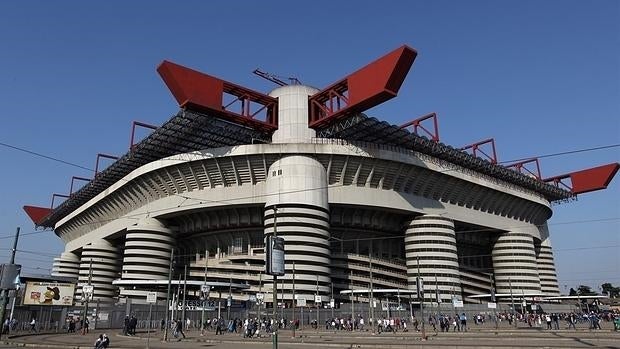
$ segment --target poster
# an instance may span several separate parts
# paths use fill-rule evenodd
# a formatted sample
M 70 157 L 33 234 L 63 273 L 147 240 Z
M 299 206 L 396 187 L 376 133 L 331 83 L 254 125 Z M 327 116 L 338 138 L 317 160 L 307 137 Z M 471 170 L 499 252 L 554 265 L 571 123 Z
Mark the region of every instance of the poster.
M 73 298 L 75 285 L 71 283 L 47 282 L 27 282 L 23 300 L 23 305 L 73 305 Z

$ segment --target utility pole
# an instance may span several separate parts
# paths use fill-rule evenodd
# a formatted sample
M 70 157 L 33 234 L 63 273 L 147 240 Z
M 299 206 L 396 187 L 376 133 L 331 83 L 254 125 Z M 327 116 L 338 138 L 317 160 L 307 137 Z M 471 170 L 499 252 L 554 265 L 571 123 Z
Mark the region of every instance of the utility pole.
M 295 336 L 295 331 L 296 325 L 295 316 L 296 310 L 296 306 L 295 301 L 296 303 L 295 292 L 295 261 L 293 261 L 293 270 L 292 289 L 292 295 L 293 299 L 292 300 L 293 310 L 293 314 L 292 318 L 293 318 L 292 335 L 293 339 Z
M 333 321 L 334 317 L 334 314 L 335 302 L 333 290 L 333 281 L 331 284 L 331 297 L 330 301 L 331 313 L 331 318 Z
M 173 269 L 174 253 L 174 248 L 171 248 L 170 257 L 169 270 L 167 290 L 166 301 L 165 318 L 164 337 L 164 341 L 168 340 L 169 317 L 170 298 L 171 286 L 172 273 Z
M 319 314 L 320 310 L 319 305 L 320 301 L 318 302 L 317 303 L 317 299 L 319 299 L 319 277 L 317 273 L 316 276 L 316 294 L 315 301 L 317 309 L 317 320 L 316 329 L 318 333 L 319 323 L 319 319 L 320 321 Z
M 272 292 L 273 302 L 272 317 L 275 326 L 273 326 L 272 331 L 273 331 L 272 340 L 273 349 L 278 349 L 278 322 L 276 321 L 277 311 L 277 275 L 273 275 L 273 287 Z M 274 205 L 274 219 L 273 238 L 277 237 L 277 206 Z
M 232 301 L 232 277 L 229 277 L 229 292 L 227 300 L 227 321 L 230 322 L 230 316 Z
M 372 328 L 372 334 L 375 335 L 376 333 L 376 327 L 377 319 L 375 319 L 374 312 L 374 301 L 373 284 L 373 280 L 372 257 L 372 240 L 370 240 L 369 249 L 369 270 L 370 276 L 370 300 L 369 304 L 370 310 L 370 317 L 369 321 Z
M 498 326 L 497 305 L 495 293 L 494 282 L 493 277 L 493 273 L 492 273 L 489 275 L 490 279 L 491 293 L 490 295 L 491 301 L 493 304 L 494 302 L 496 307 L 494 311 L 494 316 L 495 328 L 497 331 L 498 327 Z
M 89 297 L 83 290 L 82 295 L 83 299 L 85 300 L 84 307 L 83 323 L 81 331 L 82 331 L 82 335 L 86 335 L 86 325 L 87 321 L 89 300 Z M 90 258 L 89 269 L 88 284 L 90 290 L 90 288 L 92 280 L 92 258 Z
M 0 326 L 3 326 L 5 318 L 5 310 L 8 303 L 9 291 L 2 289 L 0 293 Z M 20 231 L 20 227 L 17 227 L 16 234 L 14 240 L 13 247 L 11 252 L 11 256 L 9 264 L 14 264 L 15 260 L 15 256 L 18 242 Z M 2 330 L 0 330 L 0 339 L 1 335 Z M 15 293 L 15 297 L 18 295 Z
M 184 281 L 183 290 L 182 309 L 182 313 L 181 317 L 182 327 L 185 322 L 186 317 L 186 296 L 187 276 L 187 265 L 188 264 L 184 263 Z
M 517 321 L 516 317 L 514 300 L 513 296 L 513 292 L 511 283 L 511 279 L 509 276 L 508 280 L 509 284 L 511 301 L 512 307 L 512 316 L 515 326 L 516 328 L 517 326 Z
M 204 336 L 205 324 L 205 310 L 206 304 L 208 300 L 207 298 L 207 294 L 203 292 L 203 297 L 201 315 L 201 336 Z M 204 284 L 202 285 L 206 285 L 207 281 L 207 275 L 208 259 L 209 255 L 208 248 L 205 243 L 205 259 L 204 280 Z
M 257 315 L 259 323 L 258 325 L 260 330 L 260 326 L 262 322 L 261 313 L 261 306 L 264 300 L 264 296 L 263 294 L 263 299 L 257 299 L 258 307 L 258 313 Z M 262 273 L 259 272 L 259 294 L 262 294 Z
M 425 329 L 424 308 L 424 293 L 423 289 L 420 289 L 420 285 L 424 285 L 420 276 L 419 255 L 418 257 L 416 257 L 417 262 L 417 266 L 418 284 L 417 282 L 418 293 L 420 296 L 420 303 L 422 331 L 421 333 L 422 335 L 422 340 L 426 340 L 427 339 Z
M 353 288 L 351 285 L 351 314 L 352 330 L 354 326 L 354 299 L 353 292 Z M 351 282 L 353 279 L 353 270 L 351 270 Z

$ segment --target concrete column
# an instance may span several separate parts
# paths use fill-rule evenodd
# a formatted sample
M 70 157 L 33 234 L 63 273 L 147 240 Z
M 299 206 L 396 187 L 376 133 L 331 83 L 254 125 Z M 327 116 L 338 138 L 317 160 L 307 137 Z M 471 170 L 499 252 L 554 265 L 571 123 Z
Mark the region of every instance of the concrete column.
M 541 245 L 536 244 L 536 249 L 537 265 L 540 277 L 541 289 L 542 293 L 546 296 L 560 296 L 560 290 L 557 277 L 550 238 L 546 237 L 540 244 Z
M 510 284 L 511 282 L 513 294 L 530 293 L 540 293 L 541 287 L 533 238 L 530 234 L 511 231 L 500 235 L 497 239 L 492 250 L 492 259 L 497 293 L 510 293 Z
M 121 264 L 120 255 L 118 248 L 107 241 L 103 240 L 97 240 L 83 247 L 80 261 L 79 270 L 78 285 L 76 291 L 76 299 L 82 299 L 82 286 L 88 284 L 89 274 L 89 269 L 92 260 L 92 279 L 91 283 L 94 287 L 94 291 L 93 302 L 98 300 L 104 303 L 113 303 L 117 295 L 117 290 L 116 286 L 112 285 L 112 282 L 119 277 Z
M 278 290 L 284 289 L 284 299 L 292 299 L 292 265 L 295 260 L 296 278 L 296 293 L 312 295 L 316 293 L 317 275 L 319 283 L 319 294 L 324 296 L 324 302 L 329 299 L 331 283 L 329 232 L 329 209 L 327 197 L 327 181 L 325 169 L 320 163 L 312 158 L 304 156 L 287 156 L 273 163 L 269 170 L 267 181 L 267 198 L 264 215 L 265 235 L 272 235 L 274 226 L 274 208 L 277 207 L 277 235 L 283 237 L 285 241 L 285 253 L 286 275 L 278 278 L 279 282 Z
M 430 301 L 435 301 L 435 277 L 437 277 L 437 287 L 439 295 L 443 302 L 450 302 L 452 290 L 461 288 L 454 224 L 452 220 L 441 216 L 433 215 L 423 215 L 412 220 L 405 233 L 405 252 L 408 283 L 411 288 L 415 289 L 419 261 L 420 276 L 424 279 L 425 300 Z
M 175 245 L 175 240 L 171 230 L 164 225 L 161 221 L 153 218 L 146 218 L 127 228 L 125 247 L 123 255 L 122 280 L 167 280 L 171 248 Z M 121 290 L 121 296 L 145 298 L 146 294 L 149 290 L 142 288 L 142 290 L 124 286 Z
M 63 252 L 58 258 L 54 258 L 51 275 L 59 277 L 68 277 L 78 279 L 79 273 L 80 258 L 74 253 L 70 252 Z

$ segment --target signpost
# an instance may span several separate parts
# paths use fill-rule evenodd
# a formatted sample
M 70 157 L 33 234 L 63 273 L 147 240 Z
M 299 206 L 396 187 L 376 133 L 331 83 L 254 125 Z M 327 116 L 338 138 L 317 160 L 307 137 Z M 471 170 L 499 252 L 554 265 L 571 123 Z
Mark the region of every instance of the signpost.
M 148 327 L 147 334 L 147 349 L 150 348 L 150 334 L 152 318 L 152 305 L 157 302 L 157 293 L 155 292 L 147 292 L 146 301 L 149 305 Z

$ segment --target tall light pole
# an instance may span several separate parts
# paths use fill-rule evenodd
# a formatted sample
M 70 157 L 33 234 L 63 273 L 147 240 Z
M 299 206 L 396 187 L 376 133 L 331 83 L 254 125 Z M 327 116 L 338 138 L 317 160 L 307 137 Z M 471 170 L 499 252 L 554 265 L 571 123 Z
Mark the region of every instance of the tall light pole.
M 88 313 L 89 297 L 83 289 L 82 296 L 85 300 L 84 307 L 83 323 L 81 331 L 82 331 L 82 335 L 86 335 L 86 326 Z M 89 294 L 91 289 L 92 275 L 92 258 L 90 258 L 89 267 L 88 286 Z M 93 294 L 94 296 L 94 292 L 92 292 Z
M 173 267 L 174 255 L 174 248 L 171 248 L 170 257 L 169 270 L 167 290 L 166 301 L 166 308 L 164 335 L 164 341 L 168 341 L 169 316 L 170 309 L 167 308 L 170 307 L 170 301 L 171 283 Z
M 370 281 L 369 279 L 370 287 L 370 302 L 369 302 L 371 322 L 372 332 L 373 335 L 377 334 L 376 333 L 376 326 L 377 320 L 374 315 L 374 302 L 373 283 L 373 279 L 372 256 L 372 240 L 370 240 L 369 247 L 369 271 Z
M 188 264 L 184 263 L 184 277 L 183 292 L 182 307 L 181 324 L 185 323 L 186 317 L 186 299 L 187 273 L 187 265 Z
M 5 310 L 8 303 L 9 291 L 2 289 L 0 293 L 0 326 L 3 326 L 5 318 Z M 13 247 L 11 254 L 10 263 L 8 264 L 14 264 L 17 245 L 19 237 L 20 231 L 20 227 L 17 227 L 16 235 L 15 235 Z M 0 339 L 2 334 L 0 329 Z M 18 295 L 15 293 L 15 297 Z M 13 301 L 16 299 L 14 297 Z
M 319 316 L 320 310 L 320 301 L 316 301 L 319 300 L 319 276 L 320 275 L 316 274 L 316 295 L 315 300 L 317 311 L 317 320 L 316 329 L 318 333 L 319 324 L 319 320 L 320 320 Z
M 515 324 L 515 327 L 517 327 L 517 322 L 515 310 L 515 305 L 513 295 L 512 285 L 511 283 L 511 279 L 509 276 L 508 280 L 509 284 L 510 293 L 512 308 L 512 314 L 513 320 Z
M 202 292 L 202 288 L 201 286 L 201 290 L 203 298 L 202 302 L 201 319 L 201 336 L 205 335 L 204 334 L 205 326 L 205 309 L 207 301 L 207 296 L 206 292 Z M 206 286 L 207 282 L 207 276 L 208 260 L 209 256 L 208 247 L 205 243 L 205 258 L 204 279 L 204 284 L 202 284 Z
M 498 329 L 498 325 L 497 306 L 495 292 L 494 284 L 493 273 L 492 273 L 489 275 L 490 279 L 490 287 L 491 285 L 490 294 L 491 301 L 493 304 L 494 302 L 496 307 L 494 311 L 494 319 L 496 331 Z
M 277 275 L 273 275 L 273 304 L 272 317 L 275 326 L 272 329 L 273 333 L 272 340 L 273 349 L 278 349 L 278 324 L 276 320 L 277 312 Z M 277 206 L 274 206 L 273 211 L 274 209 L 274 219 L 273 238 L 277 237 Z
M 417 269 L 418 281 L 417 286 L 418 290 L 417 290 L 420 297 L 421 316 L 422 330 L 421 335 L 422 333 L 422 340 L 426 340 L 427 339 L 425 331 L 424 310 L 424 292 L 422 287 L 419 286 L 423 285 L 422 280 L 420 276 L 420 271 L 419 256 L 416 258 L 417 262 Z
M 292 335 L 293 339 L 295 336 L 295 331 L 296 323 L 295 319 L 296 307 L 295 301 L 296 303 L 295 294 L 295 261 L 293 261 L 293 269 L 292 288 L 292 302 L 293 314 L 292 319 L 293 317 Z

